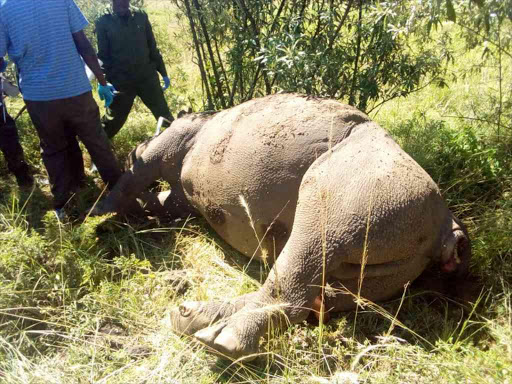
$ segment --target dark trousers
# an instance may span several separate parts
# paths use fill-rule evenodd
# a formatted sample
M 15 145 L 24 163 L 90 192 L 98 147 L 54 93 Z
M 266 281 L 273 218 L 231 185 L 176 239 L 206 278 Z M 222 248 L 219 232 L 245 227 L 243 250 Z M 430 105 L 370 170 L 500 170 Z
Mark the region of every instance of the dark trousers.
M 17 129 L 15 122 L 10 115 L 6 111 L 5 120 L 0 102 L 0 149 L 4 156 L 9 171 L 18 176 L 28 172 L 28 167 L 24 160 L 24 155 L 23 150 L 20 144 Z
M 113 102 L 102 119 L 102 125 L 109 138 L 115 136 L 125 123 L 132 107 L 136 96 L 139 96 L 144 104 L 148 107 L 156 119 L 163 117 L 172 122 L 174 119 L 167 105 L 160 83 L 157 72 L 155 71 L 142 80 L 135 80 L 131 82 L 123 81 L 116 81 L 116 79 L 109 79 L 119 93 L 114 98 Z M 168 126 L 168 123 L 163 126 Z
M 26 101 L 27 109 L 40 138 L 42 158 L 49 176 L 55 208 L 60 208 L 65 205 L 74 189 L 80 184 L 84 177 L 84 165 L 81 151 L 76 136 L 80 139 L 87 149 L 102 178 L 111 189 L 121 175 L 121 170 L 105 133 L 101 127 L 99 109 L 92 96 L 91 91 L 78 96 L 62 99 L 47 101 Z

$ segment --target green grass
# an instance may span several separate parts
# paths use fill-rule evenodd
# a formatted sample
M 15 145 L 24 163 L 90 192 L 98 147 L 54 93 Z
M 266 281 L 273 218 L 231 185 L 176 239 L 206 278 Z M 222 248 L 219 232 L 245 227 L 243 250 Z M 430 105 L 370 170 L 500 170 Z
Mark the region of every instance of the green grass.
M 261 342 L 261 356 L 250 365 L 218 359 L 195 340 L 179 337 L 170 331 L 169 310 L 185 300 L 203 300 L 231 298 L 257 289 L 268 271 L 256 262 L 246 265 L 247 260 L 217 237 L 202 218 L 179 222 L 147 221 L 119 221 L 116 217 L 85 218 L 84 211 L 94 203 L 101 192 L 94 182 L 95 175 L 88 174 L 88 187 L 77 197 L 69 223 L 59 224 L 52 214 L 49 188 L 41 183 L 32 191 L 19 191 L 0 158 L 0 383 L 353 383 L 511 383 L 512 371 L 512 178 L 509 149 L 511 128 L 501 130 L 499 141 L 495 125 L 462 117 L 485 117 L 494 107 L 489 94 L 496 89 L 495 68 L 487 63 L 482 72 L 468 72 L 480 59 L 480 52 L 460 53 L 450 70 L 460 76 L 448 89 L 431 86 L 406 98 L 389 102 L 372 115 L 436 179 L 449 205 L 468 225 L 473 241 L 472 281 L 458 287 L 458 296 L 467 299 L 462 303 L 452 297 L 453 286 L 442 284 L 433 272 L 408 288 L 403 297 L 378 306 L 368 304 L 355 313 L 339 314 L 321 329 L 311 324 L 298 324 Z M 186 40 L 169 1 L 151 1 L 148 8 L 175 87 L 166 95 L 174 110 L 188 105 L 201 108 L 200 84 Z M 128 122 L 113 142 L 117 154 L 122 160 L 136 144 L 151 135 L 156 124 L 147 109 L 137 102 Z M 26 156 L 42 180 L 46 177 L 39 153 L 37 136 L 26 114 L 18 121 Z M 22 106 L 20 101 L 8 103 L 13 114 Z M 507 84 L 511 83 L 510 61 L 506 63 Z

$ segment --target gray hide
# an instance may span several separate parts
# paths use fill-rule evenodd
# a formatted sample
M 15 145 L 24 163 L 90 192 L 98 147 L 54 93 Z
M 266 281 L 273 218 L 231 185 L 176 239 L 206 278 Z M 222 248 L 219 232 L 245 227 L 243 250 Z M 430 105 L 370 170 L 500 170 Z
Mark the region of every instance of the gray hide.
M 156 199 L 146 194 L 147 208 L 176 216 L 201 213 L 224 240 L 247 256 L 276 262 L 262 288 L 256 292 L 225 302 L 186 302 L 172 312 L 173 325 L 178 332 L 193 335 L 217 351 L 235 359 L 257 352 L 259 339 L 268 329 L 270 321 L 274 326 L 304 321 L 321 292 L 322 281 L 331 287 L 323 297 L 326 311 L 343 311 L 355 308 L 353 293 L 372 301 L 386 300 L 401 292 L 405 284 L 417 278 L 430 262 L 437 262 L 446 271 L 465 271 L 470 255 L 470 245 L 466 230 L 448 209 L 437 186 L 425 171 L 393 141 L 387 133 L 360 111 L 332 100 L 311 98 L 293 94 L 281 94 L 253 100 L 217 114 L 192 114 L 177 120 L 161 135 L 140 147 L 132 156 L 133 165 L 117 184 L 97 213 L 126 211 L 147 186 L 159 177 L 170 183 L 172 190 Z M 363 264 L 365 277 L 359 285 Z

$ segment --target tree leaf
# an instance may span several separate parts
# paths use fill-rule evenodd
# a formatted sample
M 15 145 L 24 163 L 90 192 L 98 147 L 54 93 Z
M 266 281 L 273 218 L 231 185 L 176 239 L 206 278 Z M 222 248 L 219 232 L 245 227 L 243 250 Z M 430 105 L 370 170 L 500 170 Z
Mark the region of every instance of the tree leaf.
M 456 22 L 456 15 L 455 10 L 453 5 L 452 0 L 446 0 L 447 12 L 448 21 L 449 20 L 453 22 Z

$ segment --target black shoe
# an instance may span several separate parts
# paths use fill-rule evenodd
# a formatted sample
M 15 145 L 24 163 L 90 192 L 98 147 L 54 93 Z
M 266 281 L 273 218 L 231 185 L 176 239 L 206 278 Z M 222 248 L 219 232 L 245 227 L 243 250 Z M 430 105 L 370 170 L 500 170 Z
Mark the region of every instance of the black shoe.
M 33 185 L 34 181 L 33 177 L 27 172 L 22 172 L 24 173 L 19 173 L 15 174 L 18 186 L 23 188 L 27 187 L 31 187 Z
M 18 186 L 21 187 L 29 187 L 33 185 L 34 181 L 34 179 L 32 175 L 33 171 L 29 165 L 23 161 L 22 161 L 20 165 L 18 166 L 16 170 L 12 170 L 16 178 Z

